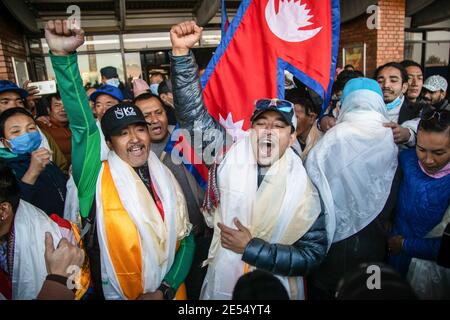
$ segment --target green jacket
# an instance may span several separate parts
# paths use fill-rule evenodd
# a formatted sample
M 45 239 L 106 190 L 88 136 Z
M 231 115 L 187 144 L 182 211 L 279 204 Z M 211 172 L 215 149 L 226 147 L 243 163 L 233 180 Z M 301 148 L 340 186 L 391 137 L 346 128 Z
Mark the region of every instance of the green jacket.
M 80 213 L 83 218 L 87 218 L 94 202 L 97 179 L 101 168 L 100 153 L 100 134 L 91 110 L 82 82 L 79 72 L 76 53 L 65 56 L 55 56 L 50 53 L 51 62 L 55 73 L 59 89 L 69 121 L 70 127 L 72 131 L 72 167 L 73 177 L 78 190 Z M 194 239 L 192 233 L 180 242 L 180 247 L 176 254 L 174 262 L 164 280 L 172 286 L 176 291 L 186 277 L 190 269 L 192 263 L 195 247 Z

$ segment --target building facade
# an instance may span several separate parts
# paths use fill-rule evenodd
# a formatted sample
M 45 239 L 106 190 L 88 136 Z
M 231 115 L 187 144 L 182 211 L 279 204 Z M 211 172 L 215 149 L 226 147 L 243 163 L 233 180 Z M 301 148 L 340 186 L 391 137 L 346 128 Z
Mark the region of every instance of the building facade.
M 168 52 L 170 47 L 168 31 L 173 24 L 193 18 L 203 22 L 205 30 L 196 54 L 201 65 L 206 65 L 220 40 L 220 0 L 170 1 L 137 1 L 115 0 L 89 1 L 1 0 L 0 5 L 0 79 L 8 79 L 22 84 L 26 79 L 38 81 L 55 78 L 48 57 L 48 48 L 43 37 L 43 30 L 46 21 L 52 18 L 65 18 L 75 11 L 66 10 L 72 3 L 78 6 L 82 24 L 87 36 L 85 44 L 78 50 L 80 71 L 84 83 L 94 84 L 100 81 L 99 69 L 110 64 L 118 69 L 119 76 L 123 82 L 139 77 L 147 79 L 150 73 L 156 71 L 169 72 Z M 367 76 L 372 76 L 376 67 L 389 61 L 413 60 L 425 66 L 427 74 L 438 73 L 448 78 L 449 74 L 450 39 L 450 0 L 341 0 L 341 28 L 338 66 L 353 65 Z M 240 4 L 240 0 L 226 0 L 227 9 L 231 19 Z

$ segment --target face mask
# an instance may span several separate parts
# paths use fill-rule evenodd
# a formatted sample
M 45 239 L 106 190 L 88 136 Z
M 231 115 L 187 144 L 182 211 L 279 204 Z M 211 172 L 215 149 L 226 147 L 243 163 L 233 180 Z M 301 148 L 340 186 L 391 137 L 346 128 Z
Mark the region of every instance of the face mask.
M 400 105 L 401 105 L 403 99 L 403 95 L 398 96 L 395 100 L 391 102 L 386 104 L 387 110 L 389 111 L 399 106 Z
M 37 149 L 40 145 L 42 141 L 42 137 L 38 131 L 34 131 L 32 132 L 23 134 L 10 140 L 9 141 L 9 142 L 11 146 L 11 151 L 16 154 L 22 154 L 31 153 Z
M 158 96 L 158 90 L 159 84 L 151 84 L 150 87 L 151 92 L 155 95 Z
M 111 78 L 113 79 L 108 79 L 106 82 L 106 84 L 116 87 L 119 87 L 120 83 L 120 80 L 117 78 Z

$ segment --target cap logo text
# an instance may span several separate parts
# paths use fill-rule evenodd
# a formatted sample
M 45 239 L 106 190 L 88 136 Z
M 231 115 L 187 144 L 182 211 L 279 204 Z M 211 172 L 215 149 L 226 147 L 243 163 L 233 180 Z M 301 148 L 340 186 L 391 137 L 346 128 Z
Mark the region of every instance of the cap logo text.
M 136 112 L 135 112 L 134 108 L 130 107 L 125 107 L 123 108 L 119 108 L 115 110 L 115 114 L 117 119 L 119 120 L 123 118 L 125 116 L 136 116 Z

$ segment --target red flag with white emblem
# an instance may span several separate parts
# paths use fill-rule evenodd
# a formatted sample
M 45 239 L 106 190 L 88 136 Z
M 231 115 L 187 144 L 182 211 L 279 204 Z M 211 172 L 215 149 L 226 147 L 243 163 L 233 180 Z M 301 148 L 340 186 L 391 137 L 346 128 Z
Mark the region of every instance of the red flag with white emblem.
M 340 17 L 339 0 L 243 0 L 234 18 L 208 66 L 202 80 L 204 100 L 210 114 L 214 117 L 234 136 L 239 135 L 240 130 L 247 130 L 250 126 L 250 119 L 254 106 L 254 101 L 261 98 L 284 98 L 284 70 L 287 70 L 322 97 L 325 105 L 329 99 L 337 59 Z

